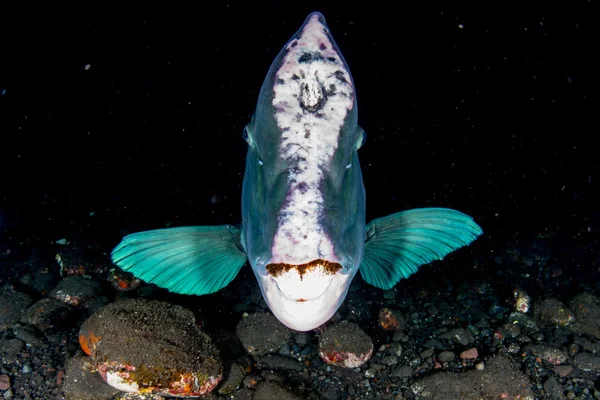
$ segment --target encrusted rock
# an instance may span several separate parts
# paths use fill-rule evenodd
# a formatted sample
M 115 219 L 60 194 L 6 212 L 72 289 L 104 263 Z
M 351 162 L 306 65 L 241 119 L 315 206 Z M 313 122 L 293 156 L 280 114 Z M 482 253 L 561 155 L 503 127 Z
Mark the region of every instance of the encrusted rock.
M 402 314 L 399 310 L 392 309 L 388 308 L 381 308 L 378 315 L 379 323 L 383 329 L 390 331 L 400 331 L 405 329 L 406 323 Z
M 361 329 L 355 324 L 343 321 L 327 328 L 322 334 L 319 341 L 319 356 L 327 363 L 348 368 L 355 368 L 360 366 L 371 358 L 373 351 L 373 343 L 370 337 Z
M 95 298 L 102 291 L 99 283 L 93 280 L 84 278 L 80 276 L 68 276 L 61 281 L 50 294 L 50 296 L 73 306 L 86 306 L 87 302 Z
M 77 313 L 74 307 L 59 300 L 52 298 L 44 298 L 35 303 L 27 309 L 21 321 L 33 325 L 41 331 L 63 330 L 72 327 L 77 315 Z
M 535 320 L 540 324 L 546 326 L 562 326 L 562 327 L 570 325 L 575 321 L 575 315 L 563 303 L 558 300 L 553 298 L 549 298 L 535 303 L 534 314 Z
M 85 321 L 81 329 L 79 338 L 82 349 L 92 357 L 103 379 L 112 386 L 120 390 L 131 392 L 140 392 L 182 397 L 203 395 L 213 390 L 222 378 L 222 367 L 218 352 L 208 336 L 202 332 L 196 324 L 194 314 L 185 308 L 158 301 L 134 300 L 130 299 L 116 302 L 103 307 Z
M 576 323 L 572 327 L 573 331 L 590 335 L 600 340 L 600 300 L 592 294 L 587 292 L 574 296 L 569 302 L 570 308 L 574 312 L 577 319 Z

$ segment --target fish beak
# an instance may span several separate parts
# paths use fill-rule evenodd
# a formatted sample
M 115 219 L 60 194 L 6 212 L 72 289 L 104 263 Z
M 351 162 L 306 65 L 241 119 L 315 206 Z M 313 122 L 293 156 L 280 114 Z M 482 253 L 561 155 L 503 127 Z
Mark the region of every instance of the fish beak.
M 316 260 L 309 263 L 300 265 L 284 264 L 269 264 L 266 269 L 267 273 L 263 275 L 257 274 L 263 296 L 276 317 L 289 328 L 300 331 L 307 331 L 318 327 L 331 318 L 345 298 L 352 276 L 342 273 L 342 265 L 324 260 Z

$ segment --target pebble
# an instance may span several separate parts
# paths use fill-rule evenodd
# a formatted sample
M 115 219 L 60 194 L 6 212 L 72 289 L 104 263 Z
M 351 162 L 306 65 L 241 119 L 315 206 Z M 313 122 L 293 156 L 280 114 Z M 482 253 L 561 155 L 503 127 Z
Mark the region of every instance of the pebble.
M 453 361 L 455 357 L 456 357 L 454 352 L 450 351 L 442 351 L 438 356 L 439 361 L 444 362 L 449 362 Z
M 298 345 L 303 346 L 307 345 L 311 340 L 311 335 L 307 332 L 298 332 L 296 335 L 295 340 Z
M 4 391 L 8 390 L 11 386 L 10 377 L 6 374 L 1 374 L 0 377 L 0 390 Z
M 42 332 L 60 330 L 64 330 L 72 327 L 78 314 L 75 311 L 74 307 L 57 299 L 51 298 L 43 298 L 28 308 L 20 321 L 33 325 Z
M 245 372 L 243 367 L 240 364 L 234 363 L 230 365 L 223 381 L 219 386 L 218 393 L 225 395 L 232 393 L 241 386 L 245 376 Z
M 409 366 L 402 366 L 393 370 L 390 375 L 393 376 L 403 378 L 408 378 L 412 377 L 413 373 L 413 369 Z
M 291 334 L 290 330 L 279 321 L 271 314 L 263 313 L 256 313 L 248 316 L 240 321 L 236 328 L 236 334 L 240 340 L 245 351 L 252 355 L 264 355 L 278 350 L 290 340 Z
M 300 363 L 296 360 L 291 358 L 277 355 L 268 355 L 264 356 L 256 357 L 258 365 L 262 368 L 268 369 L 290 371 L 294 371 L 298 372 L 304 370 L 304 365 Z
M 404 330 L 406 326 L 406 322 L 401 312 L 398 310 L 387 308 L 382 308 L 379 312 L 378 317 L 380 326 L 384 329 L 390 331 L 400 331 Z
M 594 372 L 600 372 L 600 356 L 595 355 L 591 353 L 583 352 L 585 353 L 580 353 L 575 355 L 573 359 L 573 363 L 575 367 L 587 372 L 591 371 Z
M 257 386 L 253 396 L 253 400 L 275 400 L 273 399 L 282 400 L 299 400 L 300 397 L 288 390 L 283 387 L 277 383 L 273 382 L 263 382 Z
M 41 346 L 44 344 L 41 333 L 34 327 L 30 325 L 22 325 L 21 327 L 14 329 L 15 336 L 27 345 L 30 346 Z
M 50 296 L 73 306 L 86 306 L 88 302 L 97 296 L 101 293 L 101 289 L 100 285 L 97 281 L 84 278 L 80 276 L 67 276 L 50 292 Z
M 558 300 L 553 298 L 535 302 L 534 313 L 534 319 L 540 324 L 546 326 L 560 326 L 562 327 L 570 325 L 575 322 L 575 316 L 572 311 L 567 308 L 563 303 Z
M 559 365 L 554 368 L 554 371 L 561 377 L 565 377 L 571 374 L 573 370 L 573 366 L 569 365 Z
M 2 306 L 0 309 L 0 331 L 4 330 L 10 327 L 19 320 L 27 308 L 32 302 L 31 297 L 21 292 L 15 290 L 12 285 L 8 284 L 0 287 L 0 303 Z
M 562 351 L 558 349 L 549 346 L 541 345 L 528 345 L 523 349 L 527 352 L 531 352 L 534 356 L 539 357 L 551 363 L 556 365 L 564 363 L 567 359 L 566 354 Z
M 478 350 L 475 348 L 471 348 L 460 353 L 460 355 L 459 355 L 461 359 L 475 359 L 479 356 L 478 354 Z
M 390 344 L 389 351 L 391 352 L 398 357 L 402 355 L 402 346 L 401 344 L 397 342 L 394 342 Z
M 330 326 L 321 334 L 318 347 L 319 355 L 323 361 L 329 364 L 340 366 L 347 368 L 355 368 L 360 366 L 370 359 L 373 353 L 373 342 L 369 336 L 357 325 L 346 321 L 343 321 Z
M 382 357 L 381 362 L 384 364 L 390 366 L 396 365 L 398 362 L 398 357 L 394 356 L 387 356 L 383 358 Z
M 356 394 L 356 390 L 354 386 L 351 384 L 349 385 L 348 385 L 347 389 L 348 393 L 350 396 L 354 396 Z
M 442 335 L 439 337 L 447 338 L 458 344 L 463 346 L 467 346 L 474 343 L 475 340 L 469 329 L 459 328 Z
M 425 350 L 420 353 L 420 357 L 424 359 L 431 357 L 434 353 L 434 350 L 432 349 L 428 349 L 426 350 Z

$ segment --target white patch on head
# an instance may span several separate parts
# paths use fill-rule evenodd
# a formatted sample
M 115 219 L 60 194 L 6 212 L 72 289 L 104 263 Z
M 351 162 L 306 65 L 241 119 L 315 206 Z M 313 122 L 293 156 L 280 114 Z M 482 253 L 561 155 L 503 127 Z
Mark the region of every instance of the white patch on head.
M 349 72 L 330 39 L 327 27 L 319 21 L 318 15 L 313 15 L 305 25 L 299 37 L 289 42 L 286 47 L 288 51 L 275 75 L 273 91 L 273 105 L 276 111 L 275 116 L 278 126 L 283 131 L 279 154 L 294 166 L 289 172 L 288 183 L 290 187 L 283 207 L 280 212 L 278 229 L 274 237 L 271 263 L 299 264 L 320 258 L 336 262 L 331 241 L 321 227 L 319 222 L 324 200 L 320 188 L 323 172 L 329 168 L 331 160 L 337 148 L 340 130 L 348 113 L 354 105 L 354 90 Z

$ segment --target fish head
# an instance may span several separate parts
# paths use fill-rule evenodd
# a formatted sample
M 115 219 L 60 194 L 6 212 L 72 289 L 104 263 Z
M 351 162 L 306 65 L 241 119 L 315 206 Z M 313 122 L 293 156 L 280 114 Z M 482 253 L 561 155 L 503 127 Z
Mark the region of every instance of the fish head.
M 242 242 L 265 299 L 275 316 L 288 327 L 301 331 L 312 330 L 330 319 L 345 299 L 350 283 L 358 270 L 363 255 L 365 216 L 365 194 L 357 152 L 366 135 L 357 124 L 357 105 L 353 80 L 350 71 L 321 14 L 312 13 L 275 59 L 261 88 L 256 111 L 243 133 L 248 145 L 242 200 Z

